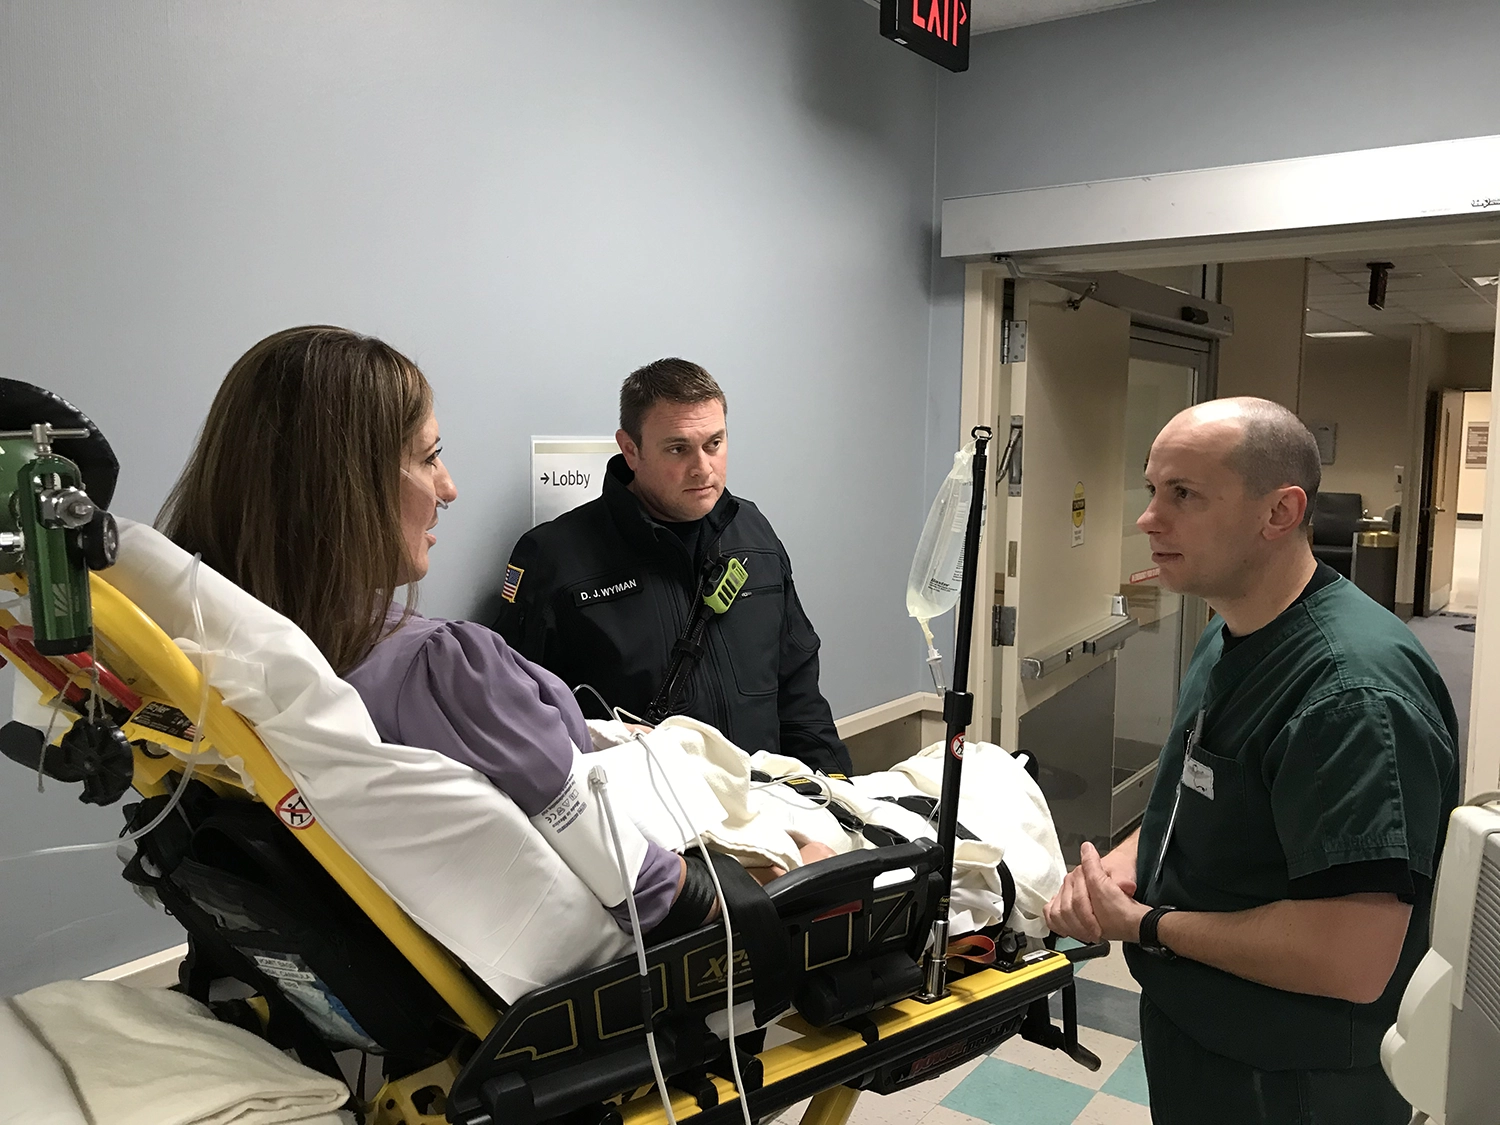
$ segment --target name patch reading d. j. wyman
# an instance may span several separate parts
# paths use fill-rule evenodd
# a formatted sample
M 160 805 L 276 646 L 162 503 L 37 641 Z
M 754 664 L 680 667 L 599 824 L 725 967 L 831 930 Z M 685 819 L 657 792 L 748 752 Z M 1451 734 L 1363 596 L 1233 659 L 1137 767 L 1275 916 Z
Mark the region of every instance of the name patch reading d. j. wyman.
M 581 606 L 609 600 L 638 592 L 641 588 L 638 578 L 631 577 L 610 583 L 580 589 L 574 592 L 575 605 Z

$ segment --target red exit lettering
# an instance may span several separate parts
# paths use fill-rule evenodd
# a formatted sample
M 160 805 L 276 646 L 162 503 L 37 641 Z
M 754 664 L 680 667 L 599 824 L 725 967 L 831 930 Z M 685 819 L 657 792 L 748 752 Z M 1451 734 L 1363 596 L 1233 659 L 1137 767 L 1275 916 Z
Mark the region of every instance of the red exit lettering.
M 956 45 L 959 41 L 959 27 L 967 22 L 968 14 L 963 0 L 912 0 L 912 21 L 914 25 L 925 30 L 939 38 Z M 926 17 L 922 13 L 922 7 L 927 7 Z

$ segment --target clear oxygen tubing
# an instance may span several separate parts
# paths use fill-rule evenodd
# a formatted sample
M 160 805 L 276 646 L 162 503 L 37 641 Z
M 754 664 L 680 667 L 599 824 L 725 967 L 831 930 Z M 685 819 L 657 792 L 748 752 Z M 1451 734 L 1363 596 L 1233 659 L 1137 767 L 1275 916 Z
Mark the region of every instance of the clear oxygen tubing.
M 406 468 L 401 467 L 399 472 L 422 491 L 428 493 L 432 498 L 439 510 L 447 510 L 450 506 L 448 502 L 437 495 L 436 491 L 425 486 L 412 474 Z
M 198 591 L 198 576 L 201 565 L 201 553 L 195 553 L 189 577 L 190 596 L 199 652 L 200 688 L 198 713 L 188 759 L 180 779 L 163 809 L 143 828 L 106 841 L 50 847 L 1 858 L 0 862 L 37 856 L 85 852 L 117 848 L 121 845 L 132 843 L 154 831 L 179 805 L 196 768 L 210 701 L 209 662 L 206 633 Z M 52 713 L 55 720 L 62 697 L 60 692 Z M 47 738 L 50 742 L 51 722 Z
M 57 717 L 61 710 L 65 697 L 64 690 L 58 689 L 54 702 L 50 710 L 48 725 L 44 733 L 44 738 L 38 759 L 38 764 L 36 772 L 37 793 L 45 793 L 45 767 L 47 752 L 50 746 Z
M 583 692 L 591 693 L 600 704 L 606 713 L 618 719 L 615 709 L 610 706 L 599 691 L 590 684 L 582 683 L 572 688 L 572 693 L 576 698 Z
M 727 903 L 718 874 L 712 862 L 705 863 L 715 888 L 726 941 L 726 1031 L 731 1067 L 744 1125 L 754 1125 L 749 1113 L 745 1085 L 741 1072 L 736 1044 L 734 1008 L 734 966 L 732 926 Z M 708 848 L 697 826 L 693 824 L 670 781 L 667 770 L 662 766 L 653 749 L 641 733 L 637 732 L 633 738 L 645 751 L 648 767 L 660 775 L 684 825 L 690 830 L 701 853 L 706 859 Z M 617 717 L 637 718 L 617 707 L 615 713 Z M 664 1086 L 662 1099 L 666 1100 Z

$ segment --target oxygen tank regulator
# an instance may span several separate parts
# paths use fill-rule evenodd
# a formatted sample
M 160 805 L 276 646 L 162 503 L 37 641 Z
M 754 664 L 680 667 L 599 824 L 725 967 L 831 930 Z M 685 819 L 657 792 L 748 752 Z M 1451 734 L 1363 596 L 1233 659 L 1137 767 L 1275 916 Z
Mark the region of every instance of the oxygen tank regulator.
M 118 551 L 118 530 L 113 517 L 88 497 L 78 465 L 53 450 L 54 439 L 90 437 L 87 429 L 56 429 L 48 423 L 36 423 L 27 430 L 0 430 L 0 482 L 11 478 L 16 482 L 5 511 L 9 520 L 0 520 L 0 573 L 25 573 L 31 610 L 34 648 L 44 656 L 65 656 L 87 651 L 93 642 L 88 572 L 113 566 Z
M 88 572 L 113 566 L 118 552 L 118 527 L 107 507 L 119 467 L 105 439 L 87 418 L 49 392 L 14 380 L 0 379 L 0 427 L 0 446 L 0 572 L 24 578 L 32 623 L 0 630 L 9 657 L 28 666 L 59 687 L 53 715 L 72 711 L 74 721 L 55 747 L 36 728 L 12 721 L 0 729 L 0 753 L 57 781 L 83 783 L 82 801 L 104 805 L 120 799 L 133 777 L 133 749 L 118 725 L 125 715 L 99 692 L 97 662 L 90 656 L 94 637 Z M 71 680 L 72 671 L 90 667 L 96 672 L 87 691 Z M 49 657 L 71 657 L 66 681 Z M 79 461 L 64 455 L 54 447 L 60 442 L 77 451 Z M 96 496 L 91 496 L 86 477 L 94 481 Z

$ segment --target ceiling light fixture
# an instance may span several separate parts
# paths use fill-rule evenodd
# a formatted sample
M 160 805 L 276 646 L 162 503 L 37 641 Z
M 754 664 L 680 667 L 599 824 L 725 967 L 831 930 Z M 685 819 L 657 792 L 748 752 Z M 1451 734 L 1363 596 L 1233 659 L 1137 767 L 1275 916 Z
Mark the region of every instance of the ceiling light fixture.
M 1472 278 L 1473 282 L 1477 285 L 1482 286 L 1495 286 L 1500 285 L 1500 275 L 1488 275 L 1486 276 L 1476 276 Z
M 1362 330 L 1340 330 L 1338 331 L 1316 331 L 1304 333 L 1307 337 L 1323 339 L 1369 337 L 1373 336 L 1373 332 Z

